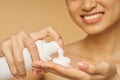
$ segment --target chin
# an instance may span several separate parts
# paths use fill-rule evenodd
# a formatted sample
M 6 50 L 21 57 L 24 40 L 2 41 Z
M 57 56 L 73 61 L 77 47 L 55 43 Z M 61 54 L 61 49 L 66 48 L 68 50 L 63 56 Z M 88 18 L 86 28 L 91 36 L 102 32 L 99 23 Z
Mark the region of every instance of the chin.
M 84 31 L 89 35 L 95 35 L 100 34 L 104 31 Z
M 82 29 L 89 35 L 94 35 L 101 34 L 107 31 L 107 27 L 103 26 L 102 28 L 99 24 L 99 26 L 89 26 L 85 29 Z

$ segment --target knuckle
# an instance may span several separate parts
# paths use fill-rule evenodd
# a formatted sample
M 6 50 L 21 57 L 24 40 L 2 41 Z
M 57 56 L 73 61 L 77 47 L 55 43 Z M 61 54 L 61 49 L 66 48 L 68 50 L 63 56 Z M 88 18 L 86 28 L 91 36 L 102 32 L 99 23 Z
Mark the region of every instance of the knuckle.
M 21 76 L 25 76 L 26 74 L 26 72 L 24 72 L 20 73 Z
M 11 71 L 11 72 L 13 76 L 17 76 L 18 75 L 17 71 Z
M 46 29 L 47 33 L 56 32 L 53 27 L 52 28 L 51 26 L 47 27 L 47 31 Z
M 16 62 L 18 64 L 23 64 L 24 62 L 24 60 L 20 58 L 21 59 L 17 59 Z
M 36 45 L 33 43 L 29 44 L 28 47 L 32 49 L 32 48 L 36 48 Z
M 13 41 L 16 37 L 16 35 L 12 35 L 11 38 Z
M 25 32 L 21 30 L 21 32 L 20 30 L 18 34 L 24 35 L 25 33 Z
M 8 61 L 8 65 L 12 68 L 15 67 L 15 66 L 13 61 Z
M 27 36 L 26 35 L 27 33 L 23 31 L 19 31 L 18 35 L 23 38 Z
M 10 64 L 11 72 L 13 76 L 17 76 L 18 74 L 19 73 L 15 70 L 15 66 L 14 63 L 8 63 Z
M 35 43 L 32 41 L 28 43 L 27 42 L 27 47 L 30 49 L 35 49 L 36 47 Z
M 10 47 L 11 43 L 11 39 L 10 39 L 3 41 L 0 46 L 2 50 L 3 49 L 5 48 L 5 49 L 9 47 Z
M 51 26 L 47 27 L 48 30 L 53 30 L 55 29 Z

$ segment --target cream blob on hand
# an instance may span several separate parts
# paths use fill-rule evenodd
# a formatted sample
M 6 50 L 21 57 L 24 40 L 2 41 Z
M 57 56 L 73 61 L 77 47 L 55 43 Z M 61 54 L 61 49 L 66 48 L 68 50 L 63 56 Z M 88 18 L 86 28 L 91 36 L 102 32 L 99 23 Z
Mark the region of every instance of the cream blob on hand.
M 64 57 L 63 53 L 64 55 L 64 51 L 61 49 L 59 49 L 58 52 L 58 58 L 54 58 L 53 61 L 55 63 L 61 65 L 65 67 L 70 67 L 70 61 L 71 63 L 70 58 L 66 57 Z
M 54 63 L 67 67 L 71 66 L 70 65 L 70 59 L 68 57 L 64 57 L 64 52 L 58 44 L 54 41 L 52 41 L 48 43 L 47 42 L 42 40 L 39 40 L 35 42 L 36 46 L 37 46 L 40 58 L 42 61 L 47 61 L 52 60 L 52 58 Z M 10 71 L 7 63 L 5 57 L 1 57 L 0 60 L 0 80 L 7 80 L 12 77 L 12 75 Z M 23 56 L 25 64 L 26 70 L 28 70 L 26 71 L 31 70 L 32 66 L 31 63 L 32 65 L 32 61 L 30 55 L 30 54 L 27 48 L 26 47 L 23 51 Z M 58 58 L 55 58 L 53 60 L 52 56 L 52 55 L 56 53 L 57 51 L 58 55 Z
M 55 63 L 61 65 L 65 67 L 70 67 L 70 59 L 67 57 L 60 57 L 58 58 L 54 58 L 53 61 Z

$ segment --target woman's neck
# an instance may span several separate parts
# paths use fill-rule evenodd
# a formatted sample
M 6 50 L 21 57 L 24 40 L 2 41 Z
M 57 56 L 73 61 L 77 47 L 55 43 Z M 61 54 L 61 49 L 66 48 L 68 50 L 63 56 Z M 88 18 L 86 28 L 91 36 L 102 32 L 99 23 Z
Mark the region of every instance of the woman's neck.
M 116 53 L 117 50 L 120 44 L 120 26 L 116 27 L 112 27 L 111 29 L 107 30 L 100 34 L 92 35 L 88 35 L 84 41 L 85 46 L 88 50 L 89 51 L 93 53 L 97 53 L 98 55 L 98 53 L 102 54 L 102 52 L 105 56 L 105 54 L 109 55 L 107 54 L 111 55 L 112 53 Z

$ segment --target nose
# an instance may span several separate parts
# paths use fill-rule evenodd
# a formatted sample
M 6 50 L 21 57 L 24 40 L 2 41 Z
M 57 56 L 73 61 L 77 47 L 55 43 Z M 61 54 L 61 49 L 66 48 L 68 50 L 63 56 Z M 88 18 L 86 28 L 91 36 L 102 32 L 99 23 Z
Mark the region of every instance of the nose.
M 93 10 L 95 7 L 96 9 L 97 4 L 96 1 L 92 0 L 83 0 L 82 5 L 81 3 L 81 7 L 83 11 L 88 11 L 86 12 Z

